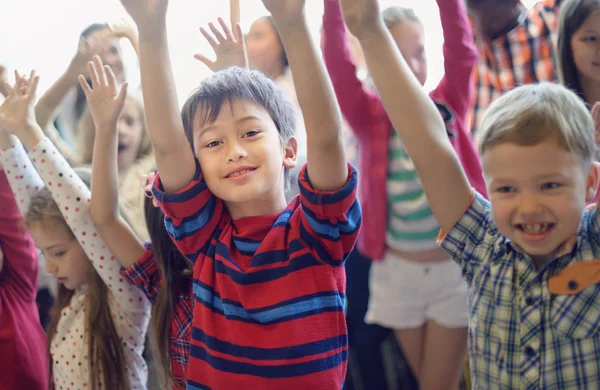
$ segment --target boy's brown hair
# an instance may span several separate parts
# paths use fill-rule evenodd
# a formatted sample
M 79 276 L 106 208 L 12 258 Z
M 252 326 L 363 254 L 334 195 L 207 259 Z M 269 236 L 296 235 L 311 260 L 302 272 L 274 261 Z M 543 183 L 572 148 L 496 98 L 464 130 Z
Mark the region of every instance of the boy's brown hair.
M 583 159 L 585 163 L 589 163 L 596 157 L 595 130 L 595 125 L 590 113 L 583 102 L 575 93 L 560 85 L 549 83 L 539 83 L 519 87 L 507 93 L 490 105 L 483 120 L 479 142 L 479 151 L 482 156 L 486 151 L 499 144 L 510 143 L 522 146 L 532 146 L 537 145 L 548 139 L 553 139 L 563 148 L 569 152 L 575 153 Z

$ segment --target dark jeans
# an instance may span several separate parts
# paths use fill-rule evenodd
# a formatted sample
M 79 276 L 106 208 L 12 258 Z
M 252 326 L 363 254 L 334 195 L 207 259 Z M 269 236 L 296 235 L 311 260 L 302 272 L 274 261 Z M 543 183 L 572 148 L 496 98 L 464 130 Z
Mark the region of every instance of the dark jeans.
M 347 287 L 347 299 L 348 303 L 346 316 L 349 335 L 349 357 L 348 372 L 345 385 L 346 390 L 367 390 L 418 389 L 417 385 L 399 346 L 396 341 L 392 330 L 375 325 L 368 325 L 364 321 L 369 299 L 369 287 L 368 283 L 371 260 L 354 250 L 346 261 Z

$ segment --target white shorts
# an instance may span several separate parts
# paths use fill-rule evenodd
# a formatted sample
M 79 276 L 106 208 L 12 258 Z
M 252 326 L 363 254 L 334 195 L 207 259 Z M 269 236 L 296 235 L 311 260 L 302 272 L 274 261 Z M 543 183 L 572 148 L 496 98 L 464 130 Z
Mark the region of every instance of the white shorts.
M 430 263 L 420 263 L 416 261 L 409 261 L 387 252 L 383 260 L 373 262 L 370 269 L 369 282 L 370 295 L 368 310 L 365 319 L 366 323 L 375 324 L 394 329 L 404 329 L 421 327 L 428 320 L 432 320 L 442 326 L 450 328 L 468 327 L 467 285 L 462 278 L 460 267 L 452 260 Z

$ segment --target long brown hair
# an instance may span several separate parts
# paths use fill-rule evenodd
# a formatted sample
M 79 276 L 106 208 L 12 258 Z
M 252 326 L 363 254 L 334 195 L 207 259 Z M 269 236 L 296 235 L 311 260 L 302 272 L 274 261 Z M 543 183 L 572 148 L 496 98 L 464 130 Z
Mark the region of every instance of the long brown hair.
M 593 13 L 600 10 L 600 0 L 568 0 L 560 6 L 557 49 L 556 53 L 559 77 L 561 84 L 575 92 L 579 97 L 585 101 L 583 90 L 579 76 L 579 71 L 575 63 L 573 56 L 573 51 L 571 43 L 573 36 Z M 585 102 L 589 105 L 594 102 Z
M 119 337 L 112 319 L 109 303 L 109 290 L 94 268 L 90 264 L 86 280 L 89 288 L 85 304 L 85 329 L 87 330 L 90 380 L 92 390 L 96 390 L 100 381 L 106 389 L 126 390 L 130 388 L 126 370 L 126 362 Z M 46 188 L 44 188 L 33 197 L 25 218 L 27 225 L 54 223 L 62 227 L 76 240 L 53 198 L 51 192 Z M 60 285 L 58 291 L 58 295 L 54 305 L 54 315 L 51 320 L 48 331 L 47 344 L 49 357 L 52 340 L 56 334 L 61 312 L 69 305 L 74 292 Z M 50 356 L 49 373 L 49 389 L 53 389 L 52 372 L 52 361 Z
M 160 378 L 166 388 L 169 382 L 174 383 L 171 367 L 170 352 L 171 326 L 177 299 L 177 295 L 190 292 L 192 272 L 192 264 L 186 257 L 181 254 L 169 237 L 164 225 L 164 215 L 159 207 L 154 207 L 150 198 L 146 198 L 144 206 L 145 218 L 152 244 L 153 254 L 161 275 L 162 283 L 152 310 L 150 326 L 150 332 L 154 354 L 157 358 L 157 366 Z

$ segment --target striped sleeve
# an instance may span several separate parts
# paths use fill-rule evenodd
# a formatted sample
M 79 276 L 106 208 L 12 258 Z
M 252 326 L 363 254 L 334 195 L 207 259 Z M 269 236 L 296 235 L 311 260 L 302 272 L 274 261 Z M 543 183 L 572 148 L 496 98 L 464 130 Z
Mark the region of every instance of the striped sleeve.
M 154 305 L 160 287 L 162 283 L 162 278 L 152 251 L 151 247 L 146 247 L 146 249 L 137 261 L 132 266 L 120 270 L 122 276 L 131 284 L 137 287 L 143 291 L 150 302 Z
M 311 185 L 305 165 L 299 176 L 302 211 L 300 233 L 301 238 L 312 251 L 316 259 L 332 266 L 341 266 L 354 247 L 358 235 L 362 220 L 361 208 L 356 196 L 357 186 L 357 171 L 348 163 L 348 181 L 342 188 L 336 191 L 319 191 Z
M 171 194 L 165 193 L 160 178 L 159 172 L 154 183 L 153 194 L 165 215 L 165 226 L 168 233 L 180 251 L 193 263 L 201 252 L 207 248 L 224 212 L 224 203 L 210 192 L 202 174 L 198 160 L 196 160 L 196 173 L 191 183 L 186 187 L 177 193 Z

